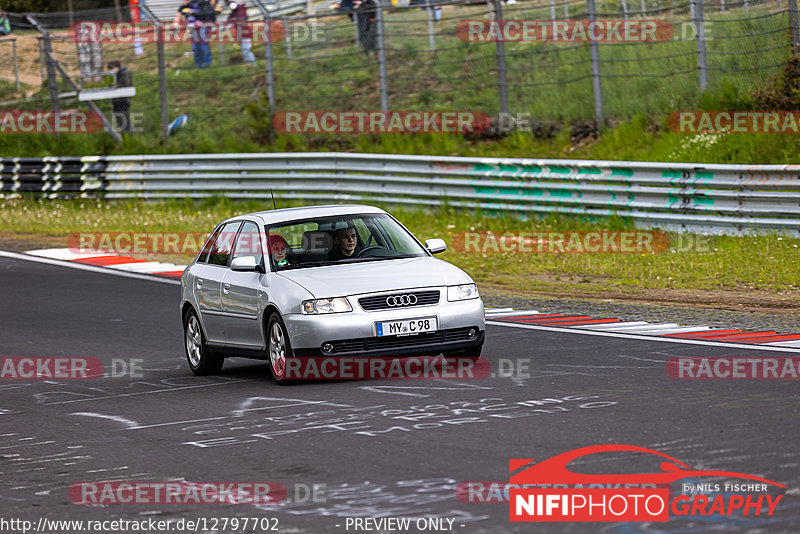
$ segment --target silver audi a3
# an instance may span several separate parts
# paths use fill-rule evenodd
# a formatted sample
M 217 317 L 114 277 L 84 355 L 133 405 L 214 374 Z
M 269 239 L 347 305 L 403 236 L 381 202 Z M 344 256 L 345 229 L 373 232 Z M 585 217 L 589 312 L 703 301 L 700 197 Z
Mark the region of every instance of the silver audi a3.
M 191 371 L 199 375 L 219 373 L 225 357 L 238 356 L 269 360 L 271 373 L 278 383 L 286 382 L 287 359 L 309 357 L 398 357 L 439 354 L 475 360 L 480 358 L 485 328 L 483 304 L 473 280 L 459 268 L 432 256 L 447 249 L 443 239 L 429 239 L 423 245 L 391 215 L 376 207 L 357 205 L 335 205 L 272 210 L 234 217 L 219 224 L 182 277 L 181 306 L 186 354 Z

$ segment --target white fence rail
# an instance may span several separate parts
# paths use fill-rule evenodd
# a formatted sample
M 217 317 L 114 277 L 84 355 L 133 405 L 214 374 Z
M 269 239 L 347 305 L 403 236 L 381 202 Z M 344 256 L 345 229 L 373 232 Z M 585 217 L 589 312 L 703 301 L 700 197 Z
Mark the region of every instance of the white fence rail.
M 301 199 L 316 202 L 377 202 L 423 206 L 449 205 L 455 207 L 543 215 L 553 213 L 590 216 L 619 216 L 633 219 L 637 226 L 710 233 L 734 233 L 774 231 L 800 236 L 800 166 L 781 165 L 759 166 L 600 161 L 446 157 L 340 153 L 261 153 L 249 154 L 156 155 L 2 160 L 0 191 L 7 197 L 26 192 L 43 192 L 52 198 L 69 194 L 101 195 L 109 199 L 140 198 L 146 199 L 199 198 L 221 195 L 234 199 L 270 199 L 270 188 L 279 199 Z

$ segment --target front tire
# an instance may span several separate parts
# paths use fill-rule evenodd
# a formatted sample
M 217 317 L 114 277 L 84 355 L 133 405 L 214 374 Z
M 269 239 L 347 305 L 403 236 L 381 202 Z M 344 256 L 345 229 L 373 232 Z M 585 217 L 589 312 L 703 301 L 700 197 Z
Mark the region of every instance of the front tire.
M 215 356 L 207 345 L 200 323 L 195 312 L 191 309 L 186 315 L 184 322 L 184 333 L 186 357 L 190 368 L 194 374 L 200 376 L 216 374 L 220 372 L 223 366 L 224 362 L 223 358 Z
M 292 380 L 287 379 L 287 364 L 293 357 L 293 352 L 291 348 L 291 344 L 284 324 L 279 314 L 275 312 L 270 317 L 267 328 L 267 349 L 269 357 L 269 365 L 271 374 L 274 380 L 280 385 L 286 385 L 292 383 Z

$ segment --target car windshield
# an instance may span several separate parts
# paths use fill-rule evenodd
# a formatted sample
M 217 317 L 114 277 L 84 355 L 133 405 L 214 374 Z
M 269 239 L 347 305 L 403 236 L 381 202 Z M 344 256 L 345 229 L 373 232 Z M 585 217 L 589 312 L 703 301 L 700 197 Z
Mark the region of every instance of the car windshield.
M 269 255 L 272 269 L 276 271 L 342 263 L 350 263 L 426 256 L 427 252 L 404 227 L 387 214 L 360 214 L 341 216 L 309 218 L 267 227 Z

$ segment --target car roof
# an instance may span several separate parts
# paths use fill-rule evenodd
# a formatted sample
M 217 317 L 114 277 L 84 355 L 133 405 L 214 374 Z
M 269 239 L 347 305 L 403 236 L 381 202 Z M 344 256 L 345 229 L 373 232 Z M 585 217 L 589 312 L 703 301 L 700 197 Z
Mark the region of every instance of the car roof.
M 347 204 L 345 205 L 323 205 L 286 208 L 249 213 L 232 217 L 227 220 L 235 220 L 245 217 L 252 217 L 261 219 L 263 224 L 267 225 L 307 218 L 372 213 L 376 214 L 387 213 L 383 210 L 373 206 L 353 204 Z

